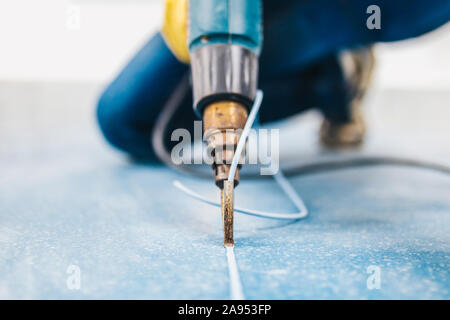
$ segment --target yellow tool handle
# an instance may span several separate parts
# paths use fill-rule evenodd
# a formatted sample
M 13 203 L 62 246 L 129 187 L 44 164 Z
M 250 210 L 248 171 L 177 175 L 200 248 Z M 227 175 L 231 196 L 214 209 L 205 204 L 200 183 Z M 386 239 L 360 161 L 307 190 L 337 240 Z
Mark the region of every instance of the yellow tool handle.
M 162 28 L 162 34 L 166 43 L 177 59 L 184 63 L 188 64 L 190 63 L 190 59 L 188 47 L 188 0 L 165 0 L 164 22 Z

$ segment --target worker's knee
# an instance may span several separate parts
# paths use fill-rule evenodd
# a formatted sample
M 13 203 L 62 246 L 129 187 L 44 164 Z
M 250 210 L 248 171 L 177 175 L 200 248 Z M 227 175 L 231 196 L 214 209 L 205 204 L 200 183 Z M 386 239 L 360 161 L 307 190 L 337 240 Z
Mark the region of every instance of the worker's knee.
M 102 95 L 98 101 L 97 108 L 97 120 L 102 133 L 109 143 L 116 148 L 129 154 L 132 158 L 147 161 L 156 161 L 156 157 L 150 144 L 152 124 L 138 124 L 126 115 L 127 106 L 123 106 L 119 99 L 114 99 L 110 94 L 108 88 Z
M 101 96 L 97 104 L 97 120 L 99 124 L 100 129 L 102 133 L 108 142 L 117 147 L 121 146 L 120 139 L 120 130 L 117 130 L 117 122 L 119 119 L 115 116 L 114 107 L 107 97 L 106 91 Z

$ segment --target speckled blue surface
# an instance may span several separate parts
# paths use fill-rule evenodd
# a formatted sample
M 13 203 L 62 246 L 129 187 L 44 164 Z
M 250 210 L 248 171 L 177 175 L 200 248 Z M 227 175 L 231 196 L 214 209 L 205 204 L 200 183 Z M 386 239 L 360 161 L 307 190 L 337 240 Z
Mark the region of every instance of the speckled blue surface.
M 172 186 L 173 179 L 180 179 L 188 186 L 210 197 L 219 197 L 211 182 L 177 174 L 166 168 L 131 164 L 105 146 L 98 136 L 89 112 L 70 126 L 49 127 L 53 120 L 38 121 L 30 135 L 25 137 L 9 130 L 2 133 L 9 139 L 0 162 L 0 298 L 127 298 L 150 299 L 229 299 L 229 288 L 225 251 L 222 245 L 221 221 L 218 209 L 191 199 Z M 309 219 L 293 223 L 268 220 L 240 215 L 236 216 L 236 256 L 246 297 L 250 299 L 376 299 L 383 298 L 450 299 L 450 177 L 427 170 L 395 167 L 377 167 L 346 170 L 289 178 L 294 187 L 304 199 L 311 212 Z M 295 210 L 272 180 L 244 180 L 237 190 L 236 204 L 260 209 L 289 212 Z M 68 265 L 78 265 L 81 271 L 81 290 L 69 290 L 66 284 Z M 367 289 L 367 268 L 372 265 L 379 267 L 381 272 L 381 289 Z M 426 151 L 436 154 L 436 161 L 446 154 L 441 144 Z M 368 143 L 377 149 L 387 141 L 380 136 Z M 318 151 L 307 144 L 304 154 L 309 159 Z M 397 142 L 382 149 L 390 151 L 409 144 Z

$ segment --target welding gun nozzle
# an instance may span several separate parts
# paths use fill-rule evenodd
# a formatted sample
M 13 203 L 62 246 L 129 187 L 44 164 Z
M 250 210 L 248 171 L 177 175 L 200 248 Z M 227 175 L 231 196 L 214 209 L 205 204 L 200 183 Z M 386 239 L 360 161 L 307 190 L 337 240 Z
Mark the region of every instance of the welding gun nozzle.
M 234 207 L 234 183 L 227 180 L 225 180 L 223 189 L 221 189 L 221 205 L 222 215 L 224 234 L 224 246 L 234 246 L 233 231 Z

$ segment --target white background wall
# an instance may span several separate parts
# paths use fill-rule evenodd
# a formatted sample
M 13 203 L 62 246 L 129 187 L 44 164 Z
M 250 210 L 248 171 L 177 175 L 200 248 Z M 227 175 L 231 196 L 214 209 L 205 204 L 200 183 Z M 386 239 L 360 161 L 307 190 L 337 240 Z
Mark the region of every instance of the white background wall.
M 161 25 L 163 0 L 2 0 L 0 4 L 0 81 L 58 81 L 105 82 L 116 74 L 120 68 L 130 57 Z M 384 44 L 377 47 L 378 64 L 377 75 L 377 86 L 392 88 L 417 88 L 450 89 L 450 25 L 422 38 L 388 45 Z M 73 8 L 80 8 L 80 28 L 72 28 Z
M 112 76 L 130 56 L 159 26 L 162 16 L 162 1 L 112 0 L 2 0 L 0 4 L 0 80 L 50 80 L 103 81 Z M 80 6 L 80 30 L 70 28 L 71 10 L 72 6 Z

